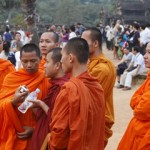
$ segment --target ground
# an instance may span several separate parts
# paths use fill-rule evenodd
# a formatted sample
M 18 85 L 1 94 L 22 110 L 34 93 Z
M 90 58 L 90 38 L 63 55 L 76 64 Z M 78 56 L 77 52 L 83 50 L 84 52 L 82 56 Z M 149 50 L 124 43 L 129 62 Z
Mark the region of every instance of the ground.
M 109 139 L 108 144 L 105 149 L 106 150 L 116 150 L 119 143 L 127 127 L 130 120 L 131 120 L 132 114 L 133 113 L 130 107 L 130 101 L 131 97 L 136 90 L 141 84 L 144 80 L 142 82 L 142 79 L 139 83 L 139 81 L 135 84 L 133 85 L 131 90 L 127 91 L 123 91 L 122 89 L 118 89 L 114 87 L 114 106 L 115 120 L 115 124 L 114 124 L 112 129 L 113 131 L 113 136 Z M 113 52 L 111 51 L 106 50 L 104 46 L 103 48 L 103 51 L 106 56 L 111 59 L 111 61 L 115 64 L 117 64 L 118 60 L 114 59 L 113 58 Z

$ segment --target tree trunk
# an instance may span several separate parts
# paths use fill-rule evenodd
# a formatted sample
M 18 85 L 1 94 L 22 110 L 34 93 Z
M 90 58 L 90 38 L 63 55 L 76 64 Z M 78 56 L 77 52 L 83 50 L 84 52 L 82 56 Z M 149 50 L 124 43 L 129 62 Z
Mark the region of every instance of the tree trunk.
M 37 24 L 37 17 L 38 15 L 36 13 L 36 3 L 35 5 L 36 0 L 23 0 L 23 8 L 25 16 L 25 20 L 27 25 L 27 30 L 31 32 L 32 33 L 33 33 L 32 43 L 35 43 L 37 46 L 39 43 L 39 35 L 38 37 L 36 22 Z

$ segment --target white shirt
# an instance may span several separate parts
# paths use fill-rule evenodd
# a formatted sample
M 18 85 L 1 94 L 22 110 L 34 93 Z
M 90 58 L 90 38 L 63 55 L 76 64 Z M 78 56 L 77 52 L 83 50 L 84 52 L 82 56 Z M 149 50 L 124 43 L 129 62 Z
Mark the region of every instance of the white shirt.
M 143 55 L 139 53 L 138 53 L 135 55 L 134 56 L 132 60 L 134 62 L 133 66 L 136 67 L 138 65 L 140 65 L 141 66 L 138 73 L 142 73 L 147 69 L 145 67 Z
M 71 32 L 69 35 L 69 39 L 71 39 L 77 37 L 76 33 L 75 32 Z

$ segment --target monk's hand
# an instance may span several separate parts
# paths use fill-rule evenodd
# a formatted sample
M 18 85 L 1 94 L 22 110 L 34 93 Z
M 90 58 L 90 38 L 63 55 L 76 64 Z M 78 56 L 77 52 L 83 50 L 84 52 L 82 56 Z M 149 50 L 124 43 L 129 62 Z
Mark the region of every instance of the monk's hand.
M 28 94 L 28 91 L 20 92 L 21 88 L 21 85 L 16 91 L 12 100 L 13 101 L 11 101 L 13 106 L 16 106 L 18 103 L 23 102 Z
M 19 133 L 18 131 L 17 136 L 19 139 L 26 139 L 31 137 L 34 129 L 32 127 L 24 126 L 22 127 L 26 130 L 23 132 Z
M 27 101 L 32 102 L 32 107 L 31 105 L 32 108 L 41 107 L 41 106 L 43 102 L 40 100 L 29 100 Z

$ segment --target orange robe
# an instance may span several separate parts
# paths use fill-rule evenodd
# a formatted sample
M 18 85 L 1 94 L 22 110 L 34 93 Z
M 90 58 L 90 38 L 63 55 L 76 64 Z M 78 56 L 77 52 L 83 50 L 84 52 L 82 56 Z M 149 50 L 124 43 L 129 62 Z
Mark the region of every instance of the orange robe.
M 19 69 L 21 70 L 8 74 L 5 78 L 0 93 L 0 149 L 3 150 L 25 150 L 30 139 L 26 140 L 22 140 L 17 138 L 16 135 L 17 132 L 22 132 L 24 131 L 23 126 L 29 126 L 34 127 L 36 123 L 34 114 L 33 113 L 31 109 L 30 109 L 24 114 L 18 111 L 17 107 L 14 108 L 11 103 L 11 99 L 13 98 L 15 91 L 20 85 L 25 85 L 30 89 L 28 90 L 33 91 L 37 88 L 39 88 L 41 92 L 39 93 L 38 97 L 39 99 L 43 99 L 47 94 L 49 85 L 48 79 L 45 78 L 45 74 L 43 72 L 39 71 L 38 72 L 31 75 L 27 73 L 24 69 Z
M 130 122 L 126 131 L 120 143 L 119 142 L 118 150 L 150 150 L 150 71 L 148 75 L 148 76 L 144 83 L 142 85 L 134 94 L 131 99 L 130 105 L 133 110 L 133 113 L 134 115 Z
M 2 85 L 2 84 L 5 77 L 8 73 L 15 71 L 15 67 L 14 66 L 10 61 L 3 59 L 0 58 L 0 90 Z
M 104 95 L 102 87 L 98 84 L 97 80 L 93 78 L 85 72 L 76 78 L 72 77 L 67 83 L 65 83 L 56 99 L 52 116 L 52 121 L 50 126 L 51 130 L 50 143 L 50 149 L 53 150 L 59 149 L 68 150 L 86 150 L 84 149 L 93 150 L 104 150 L 104 141 L 103 143 L 104 135 Z
M 40 63 L 39 68 L 39 69 L 44 71 L 44 66 L 46 62 L 46 59 L 44 58 L 43 57 Z
M 94 58 L 90 58 L 88 66 L 88 69 L 91 75 L 97 79 L 102 87 L 103 87 L 104 91 L 105 101 L 105 146 L 106 146 L 108 139 L 108 138 L 112 136 L 112 132 L 111 128 L 114 123 L 114 116 L 113 99 L 113 89 L 116 77 L 116 71 L 114 65 L 103 55 L 105 54 L 100 54 L 99 57 Z

